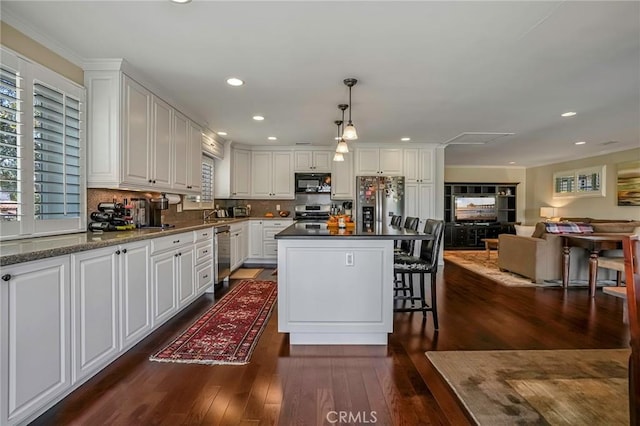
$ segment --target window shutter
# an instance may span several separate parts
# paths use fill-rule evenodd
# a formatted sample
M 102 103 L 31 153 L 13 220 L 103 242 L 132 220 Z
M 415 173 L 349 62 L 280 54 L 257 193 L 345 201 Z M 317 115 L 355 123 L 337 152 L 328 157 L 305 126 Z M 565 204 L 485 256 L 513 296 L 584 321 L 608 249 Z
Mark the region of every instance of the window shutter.
M 20 107 L 20 93 L 18 73 L 2 66 L 0 70 L 0 220 L 5 221 L 20 221 L 22 216 L 20 175 L 20 128 L 19 121 Z
M 206 202 L 208 203 L 213 202 L 213 162 L 203 161 L 202 164 L 202 177 L 201 200 L 202 202 Z
M 34 199 L 35 207 L 34 214 L 36 220 L 79 218 L 81 205 L 80 144 L 80 101 L 58 90 L 46 86 L 38 82 L 34 82 L 34 180 Z

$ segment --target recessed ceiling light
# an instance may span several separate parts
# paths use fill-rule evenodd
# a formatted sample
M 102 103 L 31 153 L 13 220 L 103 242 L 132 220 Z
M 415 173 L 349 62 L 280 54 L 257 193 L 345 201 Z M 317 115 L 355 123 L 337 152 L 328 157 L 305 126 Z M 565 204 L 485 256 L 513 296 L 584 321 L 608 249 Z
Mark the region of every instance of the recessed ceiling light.
M 574 145 L 583 145 L 587 143 L 584 141 L 579 141 L 574 143 L 576 144 Z
M 232 86 L 242 86 L 244 83 L 244 81 L 238 78 L 232 77 L 233 78 L 229 78 L 226 80 L 227 84 L 231 85 Z
M 560 115 L 563 117 L 571 117 L 576 115 L 578 113 L 571 111 L 563 113 Z
M 403 137 L 402 136 L 401 141 L 409 141 L 412 139 L 409 137 Z
M 217 134 L 221 136 L 226 136 L 227 134 L 227 132 L 222 131 L 218 131 Z
M 509 164 L 514 164 L 517 162 L 514 161 L 510 161 Z
M 171 2 L 181 4 L 185 4 L 191 2 L 191 0 L 170 0 Z
M 254 117 L 253 115 L 253 119 L 257 121 L 263 121 L 265 118 L 264 117 L 259 115 L 255 115 Z
M 269 140 L 273 141 L 277 140 L 277 137 L 273 136 L 269 136 L 268 139 Z

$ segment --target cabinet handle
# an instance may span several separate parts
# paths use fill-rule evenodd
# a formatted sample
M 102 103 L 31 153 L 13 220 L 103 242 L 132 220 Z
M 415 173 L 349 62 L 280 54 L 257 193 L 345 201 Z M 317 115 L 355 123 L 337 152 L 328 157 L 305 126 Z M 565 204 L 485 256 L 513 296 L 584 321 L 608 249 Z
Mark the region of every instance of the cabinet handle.
M 174 245 L 175 243 L 179 243 L 181 241 L 179 240 L 175 240 L 173 241 Z
M 153 183 L 156 183 L 156 180 L 154 178 Z
M 201 235 L 205 236 L 204 237 L 208 236 L 208 233 L 205 233 Z
M 127 249 L 126 248 L 122 250 L 123 251 L 121 252 L 126 254 L 127 253 Z
M 204 250 L 203 253 L 203 254 L 207 254 L 208 252 L 208 250 Z
M 11 274 L 6 274 L 1 277 L 3 281 L 7 282 L 8 281 L 12 278 Z
M 208 278 L 208 275 L 204 275 L 203 278 L 204 279 Z
M 178 253 L 176 253 L 175 252 L 174 257 L 178 257 Z
M 118 255 L 120 255 L 121 251 L 120 250 L 116 250 L 115 254 Z

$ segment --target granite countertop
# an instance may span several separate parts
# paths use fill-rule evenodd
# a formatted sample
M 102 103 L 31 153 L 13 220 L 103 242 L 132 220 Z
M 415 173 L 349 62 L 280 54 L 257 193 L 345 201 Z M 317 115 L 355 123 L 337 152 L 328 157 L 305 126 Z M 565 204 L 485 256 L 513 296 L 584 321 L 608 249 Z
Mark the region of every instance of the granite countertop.
M 214 219 L 205 223 L 201 220 L 186 222 L 176 222 L 175 227 L 166 229 L 152 228 L 145 228 L 127 231 L 101 232 L 93 232 L 89 231 L 80 233 L 21 239 L 0 242 L 0 266 L 4 266 L 89 250 L 137 241 L 161 237 L 169 235 L 201 229 L 232 224 L 254 219 L 261 219 L 265 218 L 242 218 Z
M 369 232 L 360 230 L 357 227 L 344 229 L 339 229 L 335 227 L 329 227 L 323 222 L 298 222 L 275 235 L 275 239 L 368 239 L 407 240 L 411 239 L 422 240 L 429 240 L 433 239 L 432 234 L 426 234 L 422 232 L 408 230 L 401 227 L 379 225 Z

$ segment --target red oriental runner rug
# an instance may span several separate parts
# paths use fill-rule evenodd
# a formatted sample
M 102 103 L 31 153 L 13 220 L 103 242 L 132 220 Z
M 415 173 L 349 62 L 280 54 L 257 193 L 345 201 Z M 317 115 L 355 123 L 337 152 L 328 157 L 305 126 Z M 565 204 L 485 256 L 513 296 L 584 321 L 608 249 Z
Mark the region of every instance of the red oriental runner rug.
M 277 297 L 277 283 L 273 281 L 246 280 L 237 284 L 221 299 L 175 340 L 150 358 L 151 361 L 208 364 L 247 364 L 272 311 Z

